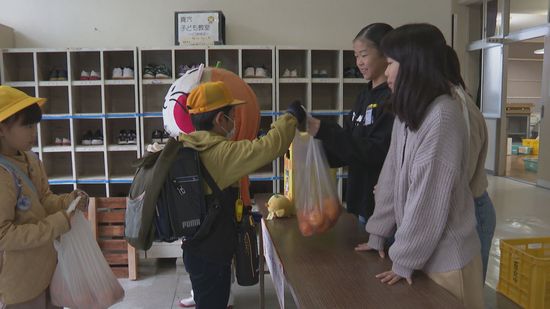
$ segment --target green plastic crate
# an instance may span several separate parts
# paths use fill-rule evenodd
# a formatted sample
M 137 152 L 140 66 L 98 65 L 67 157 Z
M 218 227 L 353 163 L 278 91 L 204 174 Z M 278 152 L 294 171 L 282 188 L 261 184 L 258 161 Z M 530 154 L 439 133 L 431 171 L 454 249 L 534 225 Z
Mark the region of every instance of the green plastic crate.
M 538 159 L 524 158 L 524 167 L 526 171 L 537 172 L 538 170 Z

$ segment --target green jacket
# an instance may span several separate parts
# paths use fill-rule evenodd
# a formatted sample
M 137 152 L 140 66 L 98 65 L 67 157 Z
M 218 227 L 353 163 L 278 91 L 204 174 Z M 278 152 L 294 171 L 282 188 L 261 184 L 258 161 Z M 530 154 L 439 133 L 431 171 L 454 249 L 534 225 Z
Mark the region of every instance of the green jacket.
M 247 140 L 233 141 L 229 141 L 225 137 L 209 131 L 197 131 L 190 134 L 181 134 L 178 140 L 183 141 L 184 146 L 192 148 L 200 152 L 199 156 L 214 180 L 222 190 L 238 182 L 242 177 L 250 174 L 281 156 L 287 151 L 293 139 L 296 130 L 297 122 L 296 118 L 289 114 L 285 114 L 271 125 L 271 130 L 264 136 L 252 141 Z M 205 185 L 207 189 L 207 194 L 211 194 L 211 190 Z
M 221 206 L 215 222 L 207 236 L 199 242 L 182 245 L 185 253 L 191 253 L 213 262 L 224 264 L 230 264 L 234 253 L 237 240 L 237 233 L 234 215 L 235 203 L 237 196 L 237 182 L 243 177 L 268 164 L 285 153 L 293 140 L 296 129 L 297 121 L 292 115 L 286 114 L 273 123 L 271 129 L 267 135 L 255 140 L 228 141 L 225 137 L 209 131 L 197 131 L 187 135 L 181 135 L 180 139 L 185 147 L 189 147 L 199 151 L 200 159 L 220 189 L 224 191 L 224 195 L 218 198 Z M 212 190 L 204 183 L 206 195 L 211 194 Z M 206 203 L 211 199 L 209 196 Z

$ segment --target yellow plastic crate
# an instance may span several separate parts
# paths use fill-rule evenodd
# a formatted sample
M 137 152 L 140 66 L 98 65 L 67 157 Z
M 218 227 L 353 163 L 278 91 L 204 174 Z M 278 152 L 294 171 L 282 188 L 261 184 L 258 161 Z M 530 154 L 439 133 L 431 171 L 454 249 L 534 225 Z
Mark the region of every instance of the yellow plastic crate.
M 499 282 L 496 290 L 509 298 L 524 308 L 533 309 L 546 309 L 550 308 L 550 237 L 546 238 L 510 239 L 500 241 L 500 247 L 501 253 Z
M 522 139 L 522 146 L 532 147 L 532 151 L 531 154 L 534 155 L 538 155 L 539 151 L 539 140 L 535 139 Z

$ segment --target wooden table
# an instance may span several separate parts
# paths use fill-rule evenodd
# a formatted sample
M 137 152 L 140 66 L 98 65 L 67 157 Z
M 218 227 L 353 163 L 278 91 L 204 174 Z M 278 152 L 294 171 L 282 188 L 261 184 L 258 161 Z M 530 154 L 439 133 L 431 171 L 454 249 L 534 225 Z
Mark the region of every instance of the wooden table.
M 409 286 L 404 280 L 392 286 L 381 283 L 374 275 L 391 269 L 391 263 L 388 258 L 382 259 L 374 252 L 355 252 L 354 248 L 357 244 L 368 241 L 368 234 L 361 228 L 355 216 L 344 212 L 335 227 L 323 234 L 305 238 L 300 234 L 295 217 L 268 221 L 262 220 L 262 235 L 260 239 L 260 250 L 263 252 L 270 271 L 281 307 L 284 308 L 284 291 L 285 285 L 290 291 L 295 303 L 300 308 L 415 308 L 464 308 L 457 299 L 423 274 L 418 274 L 413 277 L 413 285 Z M 258 205 L 264 205 L 265 197 L 255 197 Z M 261 210 L 266 218 L 266 208 L 259 206 Z M 263 290 L 263 272 L 259 282 Z M 261 305 L 263 309 L 263 291 L 261 290 Z

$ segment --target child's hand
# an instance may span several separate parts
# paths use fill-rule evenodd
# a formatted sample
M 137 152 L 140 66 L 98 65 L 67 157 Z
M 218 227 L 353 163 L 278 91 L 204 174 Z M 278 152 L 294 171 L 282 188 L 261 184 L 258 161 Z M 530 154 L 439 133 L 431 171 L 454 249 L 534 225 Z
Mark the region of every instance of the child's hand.
M 82 211 L 82 212 L 86 212 L 88 207 L 89 201 L 89 197 L 87 193 L 81 190 L 78 189 L 74 191 L 76 192 L 75 200 L 79 197 L 81 198 L 76 206 L 76 208 Z
M 71 202 L 66 211 L 66 214 L 71 218 L 74 213 L 76 209 L 78 204 L 81 202 L 82 198 L 81 196 L 78 196 Z

